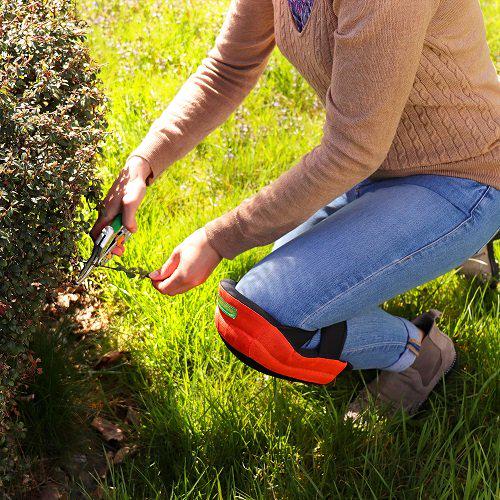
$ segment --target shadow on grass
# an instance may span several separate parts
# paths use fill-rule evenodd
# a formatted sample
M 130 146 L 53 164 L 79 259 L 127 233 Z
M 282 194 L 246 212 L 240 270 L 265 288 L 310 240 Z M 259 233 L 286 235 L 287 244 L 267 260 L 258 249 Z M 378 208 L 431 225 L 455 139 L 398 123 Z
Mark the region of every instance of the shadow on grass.
M 141 406 L 144 416 L 139 438 L 142 445 L 142 453 L 119 469 L 114 467 L 101 486 L 105 498 L 360 498 L 448 498 L 472 495 L 495 498 L 496 433 L 497 399 L 496 385 L 498 348 L 495 344 L 495 329 L 498 324 L 498 293 L 475 280 L 470 282 L 450 272 L 445 276 L 394 299 L 384 306 L 392 313 L 411 318 L 432 307 L 444 311 L 439 326 L 456 341 L 461 353 L 461 367 L 436 389 L 418 414 L 410 420 L 403 416 L 387 421 L 373 419 L 364 429 L 342 420 L 347 404 L 366 380 L 374 376 L 376 371 L 345 373 L 333 386 L 321 387 L 278 381 L 253 371 L 226 352 L 215 350 L 205 354 L 210 361 L 184 363 L 166 371 L 171 378 L 162 378 L 161 384 L 135 378 L 133 392 L 141 394 Z M 191 343 L 182 343 L 182 352 L 190 356 Z
M 67 322 L 62 324 L 58 330 L 41 330 L 36 334 L 30 347 L 41 361 L 39 365 L 41 371 L 29 387 L 29 401 L 21 403 L 22 418 L 27 427 L 27 437 L 25 450 L 29 455 L 50 457 L 55 463 L 63 464 L 68 458 L 68 453 L 76 446 L 80 446 L 85 439 L 84 424 L 90 402 L 87 375 L 75 366 L 75 361 L 83 355 L 79 348 L 72 347 L 69 354 L 68 341 L 72 334 L 71 324 Z
M 42 360 L 43 372 L 30 388 L 35 400 L 23 405 L 23 416 L 28 426 L 27 456 L 39 465 L 38 476 L 68 487 L 68 480 L 81 497 L 91 498 L 97 490 L 102 498 L 328 498 L 342 496 L 349 498 L 429 498 L 463 496 L 467 490 L 494 499 L 496 398 L 495 380 L 498 373 L 494 330 L 497 323 L 498 293 L 476 281 L 468 281 L 451 273 L 385 304 L 391 313 L 411 318 L 432 306 L 444 312 L 439 326 L 456 340 L 461 353 L 461 369 L 436 390 L 416 417 L 410 420 L 401 416 L 388 422 L 374 420 L 362 429 L 342 419 L 348 403 L 365 381 L 377 372 L 348 372 L 329 387 L 292 384 L 257 374 L 218 347 L 199 360 L 190 360 L 192 345 L 184 340 L 180 347 L 183 356 L 159 379 L 141 360 L 140 352 L 132 352 L 130 360 L 97 373 L 91 367 L 100 354 L 110 348 L 107 332 L 97 332 L 84 341 L 74 339 L 72 321 L 65 321 L 35 337 L 32 348 Z M 106 462 L 104 475 L 94 471 L 90 482 L 88 469 L 102 467 L 104 453 L 116 451 L 111 444 L 103 443 L 88 424 L 96 413 L 114 421 L 123 421 L 127 407 L 131 404 L 140 411 L 141 422 L 125 427 L 129 439 L 139 444 L 139 454 L 118 465 Z M 74 464 L 84 456 L 86 465 Z
M 40 373 L 32 380 L 19 404 L 20 418 L 25 423 L 26 435 L 22 442 L 26 460 L 30 465 L 30 476 L 12 493 L 15 498 L 37 498 L 44 495 L 68 495 L 72 498 L 82 498 L 82 490 L 95 491 L 99 476 L 104 477 L 109 471 L 109 461 L 123 444 L 104 440 L 90 425 L 96 414 L 118 423 L 125 433 L 125 444 L 133 443 L 137 431 L 132 424 L 123 422 L 129 407 L 137 407 L 131 387 L 136 385 L 132 380 L 139 376 L 139 370 L 126 358 L 114 366 L 97 370 L 93 367 L 103 353 L 109 351 L 113 345 L 105 328 L 84 332 L 78 322 L 78 313 L 83 310 L 72 306 L 65 310 L 58 310 L 56 317 L 48 315 L 43 327 L 34 337 L 30 347 L 35 358 L 39 358 Z

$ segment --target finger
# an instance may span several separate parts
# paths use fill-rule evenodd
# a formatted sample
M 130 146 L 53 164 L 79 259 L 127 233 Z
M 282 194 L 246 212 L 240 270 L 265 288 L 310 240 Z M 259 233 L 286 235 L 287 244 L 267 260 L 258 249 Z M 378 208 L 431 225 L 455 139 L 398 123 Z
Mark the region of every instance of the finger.
M 160 269 L 154 271 L 148 276 L 154 281 L 161 281 L 171 276 L 173 272 L 177 269 L 180 261 L 180 253 L 178 250 L 174 250 L 170 256 Z
M 122 245 L 116 245 L 111 252 L 113 254 L 118 256 L 122 256 L 123 255 L 125 251 L 125 247 Z
M 192 287 L 188 282 L 183 272 L 178 268 L 170 277 L 162 281 L 158 282 L 153 282 L 155 287 L 160 293 L 172 296 L 188 290 Z

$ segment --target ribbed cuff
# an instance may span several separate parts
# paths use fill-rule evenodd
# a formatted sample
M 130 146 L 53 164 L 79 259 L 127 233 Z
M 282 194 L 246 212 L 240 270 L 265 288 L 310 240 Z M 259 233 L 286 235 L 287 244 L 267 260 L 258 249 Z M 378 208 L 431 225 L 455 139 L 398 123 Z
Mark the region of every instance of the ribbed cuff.
M 153 181 L 155 181 L 167 168 L 174 161 L 172 157 L 172 152 L 169 148 L 169 144 L 168 139 L 164 136 L 150 131 L 144 138 L 138 147 L 131 152 L 127 158 L 128 159 L 134 156 L 140 157 L 148 162 L 153 173 Z

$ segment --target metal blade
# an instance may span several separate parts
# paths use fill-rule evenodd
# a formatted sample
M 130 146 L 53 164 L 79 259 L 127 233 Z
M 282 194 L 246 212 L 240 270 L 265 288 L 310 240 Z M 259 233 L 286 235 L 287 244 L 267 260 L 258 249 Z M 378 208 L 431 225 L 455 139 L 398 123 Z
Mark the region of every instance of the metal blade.
M 76 281 L 77 284 L 81 284 L 88 276 L 94 268 L 95 266 L 95 259 L 90 258 L 85 264 Z
M 96 265 L 99 259 L 101 251 L 101 247 L 97 244 L 95 244 L 91 255 L 84 265 L 76 281 L 77 284 L 81 284 L 89 275 Z
M 113 257 L 112 251 L 117 245 L 119 241 L 122 245 L 132 234 L 122 225 L 115 234 L 114 226 L 106 226 L 101 232 L 95 242 L 91 256 L 85 264 L 76 281 L 77 284 L 81 284 L 88 276 L 95 267 L 108 267 L 104 265 Z M 139 270 L 129 270 L 119 265 L 115 268 L 110 267 L 110 269 L 115 269 L 125 272 L 130 276 L 139 276 L 143 278 L 147 277 L 147 271 Z

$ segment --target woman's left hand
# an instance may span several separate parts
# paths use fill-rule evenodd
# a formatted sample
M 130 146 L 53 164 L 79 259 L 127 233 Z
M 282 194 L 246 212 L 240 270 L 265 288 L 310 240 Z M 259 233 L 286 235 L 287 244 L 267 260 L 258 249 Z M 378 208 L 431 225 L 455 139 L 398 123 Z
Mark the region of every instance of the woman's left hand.
M 175 248 L 169 258 L 160 269 L 154 271 L 149 275 L 153 285 L 160 293 L 172 296 L 189 290 L 205 282 L 223 258 L 212 248 L 208 241 L 204 228 L 202 227 L 194 232 L 179 245 Z

